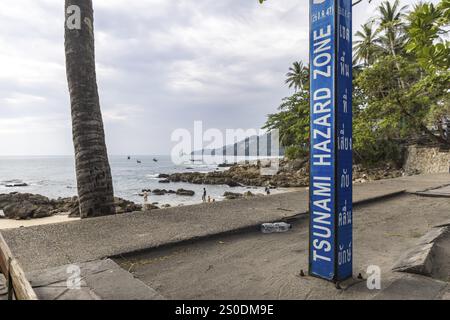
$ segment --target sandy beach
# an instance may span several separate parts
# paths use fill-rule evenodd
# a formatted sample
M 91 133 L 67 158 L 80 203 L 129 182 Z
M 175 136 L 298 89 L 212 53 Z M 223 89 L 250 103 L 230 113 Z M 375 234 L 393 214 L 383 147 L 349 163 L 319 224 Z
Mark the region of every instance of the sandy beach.
M 58 223 L 74 221 L 79 220 L 79 218 L 69 218 L 68 215 L 57 215 L 45 218 L 26 220 L 0 219 L 0 230 L 17 228 L 24 227 L 29 227 L 39 225 L 51 224 Z

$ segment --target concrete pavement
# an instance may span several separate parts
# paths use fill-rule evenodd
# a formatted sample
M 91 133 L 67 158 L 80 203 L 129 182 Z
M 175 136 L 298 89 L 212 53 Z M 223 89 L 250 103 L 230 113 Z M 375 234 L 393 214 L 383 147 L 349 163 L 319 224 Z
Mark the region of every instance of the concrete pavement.
M 284 233 L 264 234 L 257 230 L 208 238 L 190 243 L 184 243 L 168 248 L 162 248 L 114 259 L 118 263 L 168 299 L 352 299 L 383 299 L 382 293 L 386 290 L 385 298 L 406 299 L 445 299 L 450 279 L 450 253 L 446 249 L 450 248 L 450 237 L 442 239 L 434 253 L 432 278 L 394 271 L 393 266 L 403 254 L 427 238 L 430 230 L 447 219 L 449 214 L 448 208 L 449 202 L 447 198 L 431 198 L 405 193 L 405 194 L 362 205 L 356 206 L 353 211 L 353 233 L 354 237 L 353 266 L 353 278 L 340 284 L 341 289 L 337 289 L 333 283 L 312 277 L 307 275 L 308 263 L 309 232 L 308 228 L 309 222 L 308 215 L 303 219 L 294 220 L 290 231 Z M 379 268 L 380 289 L 368 287 L 366 280 L 373 277 L 374 268 Z M 356 279 L 359 273 L 365 279 Z M 301 276 L 302 269 L 307 276 Z

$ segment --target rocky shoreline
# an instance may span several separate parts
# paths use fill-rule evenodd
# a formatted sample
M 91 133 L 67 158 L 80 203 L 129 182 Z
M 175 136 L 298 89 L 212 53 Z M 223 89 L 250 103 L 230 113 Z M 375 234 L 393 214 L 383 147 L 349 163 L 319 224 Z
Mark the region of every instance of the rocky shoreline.
M 180 182 L 209 185 L 227 185 L 231 187 L 243 186 L 279 188 L 307 187 L 309 183 L 309 171 L 307 159 L 293 161 L 281 160 L 279 164 L 279 172 L 274 175 L 261 175 L 261 168 L 270 167 L 270 161 L 222 166 L 224 170 L 205 173 L 193 172 L 166 174 L 160 174 L 161 183 Z M 69 217 L 79 217 L 78 197 L 73 197 L 53 199 L 37 194 L 12 192 L 8 194 L 0 194 L 0 218 L 21 219 L 43 218 L 61 214 L 69 214 Z M 405 171 L 386 164 L 378 167 L 368 169 L 358 165 L 353 166 L 353 183 L 363 183 L 368 181 L 393 178 L 405 175 Z M 156 203 L 142 205 L 117 197 L 115 198 L 116 214 L 145 210 L 150 210 L 170 207 L 170 205 L 162 205 L 158 207 Z M 145 193 L 157 196 L 169 194 L 191 197 L 195 195 L 195 191 L 182 189 L 175 190 L 157 189 L 143 189 L 141 196 Z M 225 200 L 229 200 L 257 196 L 249 192 L 243 194 L 232 192 L 226 192 L 223 196 Z
M 309 172 L 308 159 L 294 160 L 295 161 L 280 160 L 278 173 L 274 175 L 261 175 L 261 169 L 270 167 L 270 161 L 260 162 L 253 164 L 239 164 L 231 165 L 228 169 L 221 171 L 216 171 L 205 173 L 195 172 L 191 172 L 167 174 L 160 174 L 158 178 L 163 179 L 159 182 L 182 182 L 195 184 L 218 185 L 227 185 L 231 187 L 242 186 L 255 186 L 262 187 L 267 186 L 287 188 L 298 187 L 307 187 L 309 184 Z M 353 165 L 353 181 L 359 183 L 376 180 L 399 177 L 405 175 L 404 170 L 396 168 L 386 163 L 385 165 L 372 168 L 365 168 L 360 165 Z
M 20 220 L 29 219 L 43 218 L 61 214 L 69 214 L 70 217 L 78 217 L 79 215 L 78 199 L 76 196 L 67 198 L 50 199 L 44 196 L 36 194 L 13 192 L 15 193 L 4 194 L 0 194 L 0 210 L 2 210 L 5 218 Z M 116 197 L 115 199 L 116 213 L 120 214 L 128 212 L 138 211 L 142 210 L 142 206 L 126 200 Z

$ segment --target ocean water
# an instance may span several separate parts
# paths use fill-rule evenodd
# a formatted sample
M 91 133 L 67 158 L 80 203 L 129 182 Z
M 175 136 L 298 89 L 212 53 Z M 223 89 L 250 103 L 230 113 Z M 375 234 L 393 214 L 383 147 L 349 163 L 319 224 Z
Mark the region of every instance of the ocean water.
M 149 202 L 156 202 L 160 205 L 169 204 L 173 206 L 182 204 L 187 205 L 201 202 L 203 187 L 207 188 L 207 194 L 218 201 L 222 200 L 224 191 L 241 192 L 250 191 L 254 193 L 264 193 L 263 188 L 249 187 L 231 187 L 224 185 L 198 185 L 186 183 L 159 183 L 158 175 L 162 173 L 189 172 L 208 172 L 218 170 L 217 166 L 203 164 L 198 162 L 175 165 L 171 160 L 170 156 L 132 156 L 129 161 L 126 156 L 109 156 L 113 179 L 115 195 L 138 203 L 143 203 L 143 198 L 139 195 L 143 189 L 170 189 L 175 190 L 182 188 L 195 191 L 195 196 L 189 197 L 174 195 L 157 196 L 149 194 Z M 77 194 L 74 164 L 74 158 L 70 156 L 18 156 L 10 157 L 2 156 L 0 160 L 0 193 L 23 192 L 40 194 L 52 198 L 73 196 Z M 22 187 L 9 187 L 5 185 L 25 182 L 30 186 Z M 284 190 L 274 190 L 275 194 Z M 155 157 L 157 162 L 153 161 Z

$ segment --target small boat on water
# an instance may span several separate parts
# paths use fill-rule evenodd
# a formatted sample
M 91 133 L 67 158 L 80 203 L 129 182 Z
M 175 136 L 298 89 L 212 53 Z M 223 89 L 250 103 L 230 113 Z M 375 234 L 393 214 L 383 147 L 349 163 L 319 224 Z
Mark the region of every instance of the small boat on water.
M 137 160 L 137 163 L 139 164 L 143 163 L 139 160 Z
M 158 159 L 154 158 L 153 159 L 154 162 L 158 162 Z

